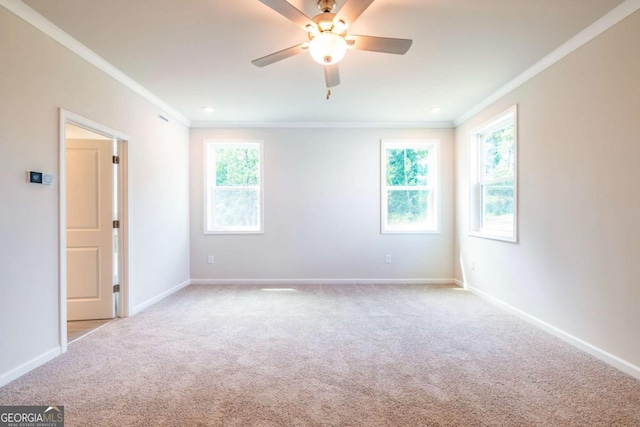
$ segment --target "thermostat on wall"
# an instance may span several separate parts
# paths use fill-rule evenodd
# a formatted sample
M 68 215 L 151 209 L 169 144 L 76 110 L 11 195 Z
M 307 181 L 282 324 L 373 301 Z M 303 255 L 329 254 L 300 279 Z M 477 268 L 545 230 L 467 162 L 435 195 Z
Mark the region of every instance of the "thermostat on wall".
M 31 183 L 49 185 L 53 184 L 53 175 L 41 172 L 33 171 L 26 171 L 27 178 L 27 182 Z

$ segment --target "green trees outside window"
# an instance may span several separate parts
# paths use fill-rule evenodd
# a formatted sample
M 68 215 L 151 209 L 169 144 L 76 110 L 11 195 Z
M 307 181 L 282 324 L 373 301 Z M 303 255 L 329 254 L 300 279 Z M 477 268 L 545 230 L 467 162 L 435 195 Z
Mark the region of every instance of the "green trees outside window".
M 259 232 L 261 228 L 261 142 L 246 142 L 206 141 L 207 171 L 206 194 L 206 203 L 207 209 L 205 221 L 205 232 Z
M 513 106 L 504 112 L 471 131 L 470 156 L 471 161 L 470 170 L 470 235 L 514 242 L 517 242 L 517 106 Z
M 382 194 L 383 199 L 382 226 L 382 232 L 428 232 L 437 230 L 436 186 L 437 150 L 437 143 L 428 141 L 412 141 L 383 141 L 382 146 L 383 185 Z
M 511 232 L 513 227 L 515 208 L 514 180 L 515 168 L 515 151 L 514 128 L 513 119 L 500 124 L 497 128 L 482 135 L 482 165 L 481 172 L 483 176 L 481 180 L 481 228 L 501 232 Z

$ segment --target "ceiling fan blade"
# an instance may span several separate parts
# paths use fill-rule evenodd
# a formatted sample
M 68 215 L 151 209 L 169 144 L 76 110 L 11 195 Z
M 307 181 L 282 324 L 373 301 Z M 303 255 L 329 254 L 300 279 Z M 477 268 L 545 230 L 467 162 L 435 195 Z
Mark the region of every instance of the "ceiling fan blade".
M 306 30 L 306 25 L 311 25 L 315 28 L 314 22 L 306 15 L 291 4 L 285 0 L 258 0 L 283 16 L 296 24 Z
M 324 68 L 325 79 L 326 83 L 326 87 L 329 88 L 336 86 L 340 84 L 340 79 L 338 65 L 334 64 L 335 65 L 325 65 Z
M 288 58 L 307 51 L 307 43 L 303 43 L 277 52 L 276 52 L 254 60 L 252 62 L 255 66 L 262 67 L 266 66 L 271 64 Z
M 403 55 L 408 51 L 412 44 L 412 40 L 406 39 L 389 38 L 368 36 L 352 35 L 347 37 L 347 44 L 351 47 L 358 50 L 372 51 L 386 53 L 398 54 Z
M 336 17 L 336 21 L 343 20 L 348 28 L 370 5 L 375 0 L 347 0 L 342 7 L 338 12 Z

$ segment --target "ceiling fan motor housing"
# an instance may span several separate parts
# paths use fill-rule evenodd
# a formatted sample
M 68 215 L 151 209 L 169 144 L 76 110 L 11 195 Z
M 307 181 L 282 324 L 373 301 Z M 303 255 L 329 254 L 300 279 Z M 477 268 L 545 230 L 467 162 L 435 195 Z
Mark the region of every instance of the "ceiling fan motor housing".
M 335 6 L 335 0 L 318 0 L 318 8 L 324 13 L 331 12 L 334 10 Z
M 317 15 L 312 18 L 312 20 L 317 26 L 318 32 L 330 31 L 334 31 L 335 25 L 334 20 L 336 16 L 334 13 L 328 12 L 324 12 Z

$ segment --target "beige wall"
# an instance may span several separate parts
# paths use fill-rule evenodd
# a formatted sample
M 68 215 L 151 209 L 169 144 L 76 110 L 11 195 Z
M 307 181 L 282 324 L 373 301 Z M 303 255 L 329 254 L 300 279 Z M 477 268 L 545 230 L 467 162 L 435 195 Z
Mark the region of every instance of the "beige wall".
M 451 278 L 453 273 L 453 133 L 451 129 L 431 130 L 350 129 L 191 129 L 191 278 L 196 279 L 423 279 Z M 265 233 L 261 235 L 203 235 L 203 141 L 207 138 L 263 139 L 265 162 Z M 380 235 L 380 139 L 426 138 L 441 140 L 441 172 L 442 186 L 441 233 L 430 235 Z M 215 265 L 207 264 L 207 255 L 215 255 Z M 392 264 L 385 264 L 385 254 L 392 254 Z
M 129 207 L 131 218 L 131 306 L 136 307 L 189 279 L 188 128 L 174 120 L 167 124 L 157 118 L 157 108 L 0 6 L 0 343 L 0 385 L 12 370 L 58 347 L 59 205 L 59 108 L 63 108 L 131 136 L 131 203 Z M 49 187 L 25 183 L 25 169 L 54 173 L 55 183 Z
M 58 347 L 58 125 L 58 108 L 64 108 L 131 136 L 131 307 L 141 306 L 191 277 L 195 279 L 412 279 L 464 277 L 470 285 L 522 311 L 633 364 L 640 365 L 639 264 L 635 258 L 640 251 L 640 200 L 636 197 L 640 171 L 636 164 L 640 156 L 640 16 L 638 12 L 475 116 L 455 131 L 448 130 L 312 129 L 195 129 L 191 131 L 173 120 L 168 124 L 157 119 L 158 109 L 4 9 L 0 8 L 0 355 L 0 385 L 8 372 Z M 468 237 L 468 130 L 512 105 L 519 104 L 519 210 L 520 240 L 515 244 Z M 202 140 L 217 137 L 265 139 L 265 235 L 254 236 L 223 236 L 202 234 Z M 437 138 L 441 140 L 441 235 L 380 235 L 379 140 L 396 138 Z M 57 181 L 50 187 L 25 184 L 24 169 L 53 172 Z M 462 271 L 459 260 L 475 260 L 475 269 Z M 394 256 L 392 265 L 383 264 L 385 253 Z M 215 255 L 216 264 L 206 265 L 206 255 Z M 454 236 L 454 192 L 456 228 Z
M 640 367 L 640 261 L 640 200 L 638 193 L 640 150 L 640 11 L 632 15 L 480 113 L 456 130 L 457 208 L 456 261 L 463 260 L 466 265 L 475 260 L 475 270 L 462 269 L 460 263 L 456 262 L 456 277 L 472 286 L 569 334 Z M 470 129 L 514 104 L 519 104 L 519 243 L 515 244 L 468 237 L 469 182 L 468 133 Z

